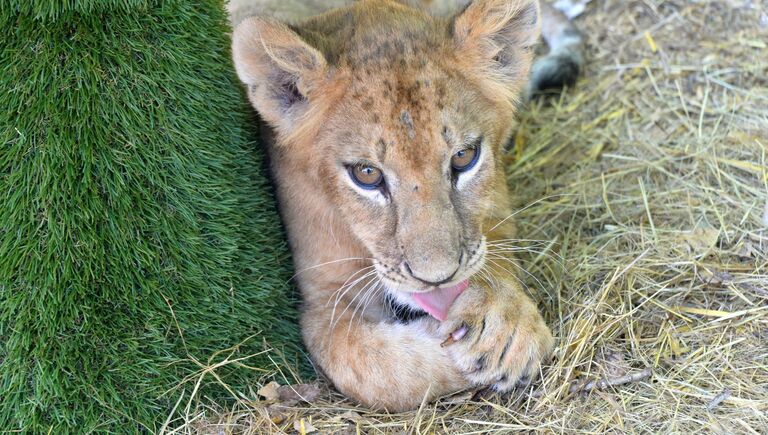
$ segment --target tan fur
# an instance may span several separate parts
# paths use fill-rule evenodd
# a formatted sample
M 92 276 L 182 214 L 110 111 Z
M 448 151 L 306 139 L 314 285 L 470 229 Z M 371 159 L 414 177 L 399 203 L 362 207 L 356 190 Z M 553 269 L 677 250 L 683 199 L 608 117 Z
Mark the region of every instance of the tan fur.
M 293 28 L 265 17 L 247 18 L 239 24 L 233 35 L 233 53 L 238 74 L 247 86 L 252 103 L 276 134 L 269 147 L 281 210 L 288 233 L 303 299 L 301 326 L 304 341 L 314 361 L 340 391 L 365 405 L 394 411 L 414 408 L 423 401 L 473 386 L 490 386 L 505 391 L 536 374 L 541 360 L 549 353 L 554 341 L 535 306 L 520 288 L 513 258 L 503 251 L 487 255 L 487 244 L 515 237 L 500 154 L 511 133 L 516 96 L 525 84 L 539 25 L 536 1 L 476 0 L 456 16 L 437 17 L 394 1 L 365 0 L 304 20 Z M 447 281 L 450 286 L 469 277 L 471 285 L 454 303 L 444 323 L 426 316 L 406 323 L 394 319 L 383 297 L 385 291 L 412 307 L 411 293 L 435 288 L 425 282 Z M 372 164 L 384 171 L 387 191 L 380 196 L 354 188 L 344 165 L 362 161 Z M 465 147 L 468 140 L 482 136 L 480 167 L 472 177 L 460 182 L 450 173 L 450 156 Z M 439 344 L 464 324 L 468 335 L 447 347 Z

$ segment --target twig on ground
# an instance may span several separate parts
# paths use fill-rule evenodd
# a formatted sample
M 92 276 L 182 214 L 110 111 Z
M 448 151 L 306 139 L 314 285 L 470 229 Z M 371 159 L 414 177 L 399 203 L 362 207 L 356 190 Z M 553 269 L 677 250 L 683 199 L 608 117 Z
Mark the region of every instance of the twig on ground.
M 579 383 L 572 385 L 569 389 L 569 393 L 573 394 L 576 393 L 588 392 L 595 389 L 600 390 L 604 390 L 611 386 L 617 386 L 640 381 L 648 378 L 652 375 L 652 371 L 649 367 L 639 372 L 632 373 L 619 377 L 593 380 L 586 383 Z M 544 393 L 543 389 L 538 389 L 530 393 L 530 397 L 538 398 L 542 397 Z
M 619 377 L 594 380 L 582 385 L 578 384 L 572 385 L 569 390 L 570 393 L 588 392 L 594 389 L 602 390 L 606 389 L 610 386 L 616 386 L 640 381 L 648 378 L 652 375 L 652 371 L 649 367 L 639 372 L 632 373 Z
M 731 396 L 731 389 L 725 388 L 722 392 L 717 395 L 708 403 L 706 407 L 708 411 L 711 411 Z

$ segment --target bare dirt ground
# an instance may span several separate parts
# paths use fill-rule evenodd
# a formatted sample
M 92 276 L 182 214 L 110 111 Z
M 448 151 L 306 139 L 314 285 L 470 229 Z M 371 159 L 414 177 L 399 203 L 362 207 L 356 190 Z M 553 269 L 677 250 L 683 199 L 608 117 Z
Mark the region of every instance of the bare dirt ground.
M 236 391 L 238 406 L 227 410 L 202 397 L 168 425 L 169 432 L 230 433 L 497 433 L 518 431 L 552 433 L 766 433 L 768 426 L 768 5 L 760 1 L 642 1 L 594 0 L 577 22 L 588 39 L 588 68 L 574 89 L 533 102 L 520 115 L 519 132 L 509 154 L 509 180 L 519 201 L 520 238 L 531 239 L 521 260 L 530 290 L 540 301 L 559 343 L 554 357 L 535 385 L 506 397 L 483 394 L 461 394 L 404 414 L 371 413 L 352 404 L 323 384 L 299 391 L 310 403 L 269 390 L 256 391 L 272 379 L 286 385 L 304 382 L 291 373 L 266 373 L 251 391 Z

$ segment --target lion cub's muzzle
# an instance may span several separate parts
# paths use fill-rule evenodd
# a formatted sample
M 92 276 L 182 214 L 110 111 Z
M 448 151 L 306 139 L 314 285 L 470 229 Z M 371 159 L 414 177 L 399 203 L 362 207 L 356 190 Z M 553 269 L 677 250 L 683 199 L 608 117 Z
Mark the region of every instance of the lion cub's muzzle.
M 463 250 L 457 237 L 450 235 L 437 235 L 419 242 L 412 242 L 410 246 L 404 247 L 401 268 L 403 274 L 428 287 L 436 287 L 454 280 L 460 272 L 464 258 Z
M 440 198 L 432 202 L 414 207 L 410 210 L 404 210 L 400 218 L 400 227 L 398 233 L 401 255 L 401 273 L 426 287 L 434 287 L 453 281 L 460 274 L 464 257 L 461 241 L 462 230 L 459 218 L 447 198 Z
M 412 278 L 428 286 L 439 286 L 451 281 L 455 278 L 461 267 L 461 258 L 455 262 L 455 266 L 452 264 L 441 270 L 433 267 L 428 268 L 437 272 L 430 275 L 424 275 L 414 272 L 407 260 L 403 261 L 403 268 Z

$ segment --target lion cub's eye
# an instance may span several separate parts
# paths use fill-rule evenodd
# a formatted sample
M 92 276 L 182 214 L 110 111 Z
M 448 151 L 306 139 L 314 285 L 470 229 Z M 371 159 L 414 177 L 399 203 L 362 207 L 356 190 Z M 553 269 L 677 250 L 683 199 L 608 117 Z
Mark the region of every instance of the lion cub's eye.
M 377 188 L 383 183 L 383 175 L 380 169 L 366 164 L 357 164 L 350 167 L 349 170 L 350 176 L 357 185 L 364 189 L 372 190 Z
M 456 153 L 452 156 L 451 163 L 453 170 L 457 172 L 463 172 L 467 171 L 473 167 L 477 162 L 479 155 L 479 148 L 475 146 L 466 148 Z

